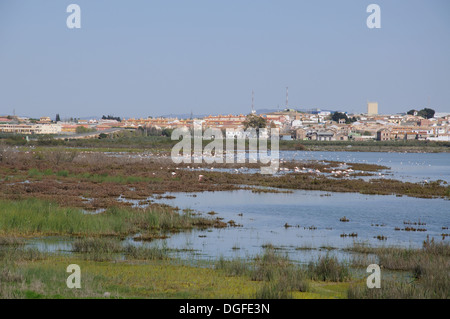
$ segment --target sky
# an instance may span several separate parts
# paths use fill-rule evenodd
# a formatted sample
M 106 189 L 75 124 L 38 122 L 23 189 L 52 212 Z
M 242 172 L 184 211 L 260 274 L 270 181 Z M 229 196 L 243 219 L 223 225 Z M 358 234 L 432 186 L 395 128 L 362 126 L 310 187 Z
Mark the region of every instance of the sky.
M 285 107 L 286 87 L 289 87 L 289 107 L 299 109 L 315 108 L 365 113 L 367 101 L 377 101 L 381 114 L 392 114 L 430 106 L 438 112 L 450 112 L 450 0 L 438 0 L 219 0 L 0 0 L 0 115 L 13 114 L 32 117 L 49 116 L 53 119 L 58 112 L 62 118 L 112 115 L 126 118 L 186 113 L 203 114 L 248 114 L 251 110 L 252 89 L 255 93 L 255 109 Z M 370 14 L 365 11 L 370 3 L 379 4 L 381 11 L 381 29 L 368 29 L 366 22 Z M 68 29 L 66 7 L 73 3 L 81 7 L 81 28 Z

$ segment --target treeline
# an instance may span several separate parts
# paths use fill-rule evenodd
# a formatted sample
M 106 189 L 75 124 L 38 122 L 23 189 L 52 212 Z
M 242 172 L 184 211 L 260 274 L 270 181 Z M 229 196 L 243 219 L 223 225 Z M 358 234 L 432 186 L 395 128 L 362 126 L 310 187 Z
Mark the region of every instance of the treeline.
M 407 112 L 408 115 L 415 115 L 420 116 L 426 119 L 428 119 L 433 118 L 435 114 L 435 110 L 429 108 L 425 108 L 419 111 L 414 109 L 413 109 Z
M 345 120 L 345 123 L 348 124 L 358 121 L 356 117 L 349 118 L 346 113 L 336 112 L 332 114 L 331 117 L 332 120 L 339 123 L 340 120 Z
M 115 117 L 111 115 L 106 115 L 108 116 L 103 115 L 102 118 L 104 120 L 118 120 L 116 121 L 121 122 L 121 118 L 119 117 Z
M 166 128 L 162 129 L 154 127 L 143 127 L 139 126 L 137 130 L 137 135 L 144 136 L 156 136 L 171 137 L 173 130 L 173 129 Z
M 134 131 L 122 131 L 109 134 L 100 134 L 99 138 L 81 139 L 71 139 L 69 135 L 64 139 L 56 139 L 51 135 L 34 135 L 30 137 L 28 141 L 25 135 L 6 133 L 0 133 L 0 145 L 15 146 L 22 146 L 26 145 L 35 146 L 56 146 L 79 147 L 132 148 L 136 147 L 151 148 L 155 147 L 167 149 L 179 142 L 177 140 L 173 141 L 171 139 L 172 130 L 167 129 L 165 130 L 150 128 L 147 129 L 141 128 Z M 316 150 L 322 147 L 336 147 L 336 149 L 352 151 L 359 147 L 370 150 L 374 147 L 383 147 L 395 149 L 398 148 L 414 148 L 435 149 L 439 151 L 447 151 L 444 149 L 450 149 L 450 142 L 438 141 L 405 140 L 399 141 L 324 141 L 302 140 L 294 140 L 290 141 L 280 140 L 279 145 L 281 150 L 307 150 L 312 147 Z M 271 145 L 269 138 L 268 146 L 270 149 Z M 203 141 L 207 144 L 211 141 Z

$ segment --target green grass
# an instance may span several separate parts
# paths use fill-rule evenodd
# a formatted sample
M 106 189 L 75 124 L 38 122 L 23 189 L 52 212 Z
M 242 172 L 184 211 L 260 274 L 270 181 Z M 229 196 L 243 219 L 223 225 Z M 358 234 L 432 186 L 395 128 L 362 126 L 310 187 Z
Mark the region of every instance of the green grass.
M 352 250 L 363 254 L 373 254 L 377 256 L 379 265 L 385 270 L 393 270 L 397 272 L 398 276 L 382 277 L 381 285 L 381 289 L 368 289 L 364 283 L 351 285 L 348 294 L 348 298 L 395 299 L 399 298 L 403 299 L 408 298 L 419 299 L 423 298 L 440 299 L 450 299 L 450 244 L 447 242 L 437 242 L 427 239 L 423 244 L 423 249 L 405 249 L 390 247 L 373 248 L 360 245 L 355 246 Z M 357 266 L 361 265 L 361 261 L 357 260 L 353 263 Z
M 170 260 L 154 258 L 143 261 L 128 261 L 115 262 L 87 260 L 76 256 L 72 257 L 48 256 L 44 259 L 36 260 L 32 262 L 22 260 L 20 267 L 15 267 L 13 261 L 6 266 L 2 264 L 3 260 L 0 254 L 0 263 L 2 271 L 0 275 L 0 298 L 104 298 L 106 292 L 113 298 L 251 298 L 262 284 L 243 277 L 228 277 L 220 271 L 205 267 L 190 266 L 180 262 L 175 262 Z M 81 272 L 81 289 L 69 289 L 66 285 L 66 280 L 69 275 L 66 271 L 67 265 L 76 264 L 80 266 Z
M 82 209 L 61 207 L 56 204 L 42 200 L 34 199 L 27 199 L 23 200 L 13 201 L 0 200 L 0 236 L 24 236 L 65 235 L 82 236 L 86 235 L 97 236 L 116 236 L 121 237 L 139 232 L 144 235 L 153 232 L 168 231 L 193 228 L 197 226 L 204 227 L 212 226 L 214 221 L 206 219 L 193 217 L 185 214 L 181 215 L 170 208 L 153 208 L 139 209 L 111 207 L 101 214 L 84 214 Z
M 69 176 L 69 172 L 66 170 L 61 170 L 60 172 L 59 170 L 56 174 L 56 176 L 65 177 Z
M 226 260 L 221 257 L 215 265 L 215 268 L 220 270 L 229 276 L 239 276 L 249 278 L 253 281 L 261 282 L 263 283 L 253 296 L 253 298 L 260 299 L 284 299 L 293 298 L 295 292 L 307 292 L 309 289 L 309 284 L 306 273 L 300 266 L 294 264 L 286 257 L 276 252 L 271 245 L 268 245 L 263 254 L 256 256 L 252 262 L 241 259 Z
M 327 255 L 324 257 L 319 257 L 318 261 L 314 262 L 310 262 L 308 266 L 308 273 L 311 279 L 320 281 L 341 282 L 346 281 L 350 279 L 350 273 L 348 265 L 338 261 L 335 257 L 331 257 Z
M 126 258 L 133 260 L 164 260 L 169 259 L 168 253 L 168 249 L 164 248 L 154 247 L 148 247 L 128 245 L 123 249 L 124 255 L 125 253 Z
M 420 265 L 427 266 L 420 271 L 387 272 L 382 266 L 382 289 L 366 289 L 365 280 L 338 282 L 324 281 L 318 278 L 310 279 L 310 268 L 295 264 L 269 247 L 264 253 L 253 258 L 229 260 L 219 259 L 212 267 L 206 262 L 196 264 L 193 260 L 180 260 L 167 257 L 165 248 L 154 247 L 150 248 L 118 245 L 115 239 L 86 238 L 78 240 L 76 254 L 63 256 L 45 253 L 19 246 L 6 246 L 0 249 L 0 298 L 105 298 L 105 292 L 113 298 L 239 298 L 276 299 L 299 298 L 303 299 L 316 298 L 444 298 L 449 299 L 449 265 L 439 258 L 448 258 L 448 245 L 428 241 L 421 250 L 406 253 L 409 259 L 418 254 L 425 254 Z M 66 269 L 69 264 L 78 264 L 82 273 L 82 289 L 69 289 L 66 285 L 67 274 Z M 341 265 L 332 258 L 327 257 L 315 261 L 314 265 L 326 265 L 328 279 Z M 93 252 L 104 253 L 122 253 L 126 258 L 106 259 L 91 258 Z M 387 252 L 386 248 L 380 248 L 379 253 Z M 413 262 L 406 267 L 415 267 Z
M 121 260 L 124 258 L 128 260 L 160 260 L 169 259 L 168 250 L 167 248 L 154 247 L 136 246 L 129 244 L 124 246 L 121 241 L 115 238 L 107 238 L 87 237 L 85 238 L 79 238 L 74 241 L 72 245 L 72 251 L 76 253 L 83 259 L 97 261 L 104 261 Z

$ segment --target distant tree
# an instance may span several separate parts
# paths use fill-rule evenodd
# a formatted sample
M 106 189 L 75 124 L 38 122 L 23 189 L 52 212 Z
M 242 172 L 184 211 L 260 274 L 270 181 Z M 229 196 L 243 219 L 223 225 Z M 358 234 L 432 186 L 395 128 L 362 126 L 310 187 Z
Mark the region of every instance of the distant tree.
M 344 119 L 346 124 L 349 124 L 357 121 L 357 118 L 353 116 L 354 117 L 350 118 L 344 113 L 340 112 L 336 112 L 331 115 L 331 119 L 336 122 L 339 122 L 339 120 Z
M 115 117 L 111 115 L 106 116 L 104 115 L 103 114 L 102 119 L 107 120 L 118 120 L 116 121 L 121 122 L 121 118 L 119 117 Z
M 151 127 L 147 127 L 145 128 L 146 134 L 146 136 L 161 136 L 162 134 L 161 135 L 162 130 L 154 127 L 153 126 Z
M 108 135 L 104 133 L 100 133 L 99 135 L 99 139 L 102 139 L 107 138 Z
M 255 128 L 256 130 L 257 135 L 259 138 L 259 130 L 262 128 L 266 128 L 267 124 L 267 120 L 266 119 L 254 114 L 249 114 L 246 116 L 246 120 L 243 122 L 245 130 L 246 129 L 251 128 Z
M 418 112 L 414 109 L 410 110 L 406 113 L 409 115 L 414 115 L 415 112 Z
M 171 137 L 173 130 L 173 129 L 166 128 L 162 130 L 161 135 L 167 137 Z
M 418 115 L 426 119 L 428 119 L 433 118 L 435 114 L 435 110 L 429 108 L 425 108 L 418 112 Z
M 243 122 L 245 129 L 249 128 L 254 128 L 258 129 L 267 127 L 267 123 L 266 119 L 254 114 L 250 114 L 246 116 L 246 120 Z
M 56 114 L 55 122 L 60 122 L 61 121 L 60 116 L 59 114 Z
M 144 127 L 141 126 L 140 125 L 136 131 L 138 134 L 138 135 L 142 136 L 146 135 L 146 132 Z
M 339 112 L 335 112 L 335 114 L 334 112 L 331 119 L 336 122 L 339 122 L 339 120 L 344 119 L 346 123 L 350 123 L 350 121 L 346 114 L 344 113 Z

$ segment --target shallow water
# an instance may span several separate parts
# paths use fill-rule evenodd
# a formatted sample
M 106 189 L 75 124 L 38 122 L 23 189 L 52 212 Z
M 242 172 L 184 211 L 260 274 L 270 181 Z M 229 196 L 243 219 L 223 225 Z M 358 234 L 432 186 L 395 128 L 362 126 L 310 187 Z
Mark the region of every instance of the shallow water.
M 222 192 L 178 193 L 165 193 L 176 198 L 151 199 L 157 202 L 193 211 L 209 218 L 221 217 L 225 223 L 231 220 L 241 226 L 218 229 L 194 230 L 171 235 L 166 239 L 149 242 L 134 242 L 130 236 L 123 244 L 163 246 L 175 250 L 175 256 L 202 259 L 233 258 L 243 258 L 252 257 L 262 252 L 265 245 L 274 245 L 282 254 L 286 253 L 291 259 L 299 262 L 306 263 L 326 254 L 331 254 L 342 260 L 349 260 L 353 254 L 342 250 L 356 243 L 364 243 L 373 246 L 392 246 L 420 248 L 427 235 L 439 241 L 443 239 L 441 234 L 449 232 L 441 228 L 450 226 L 450 206 L 448 200 L 346 193 L 295 190 L 290 193 L 254 193 L 248 189 Z M 45 251 L 64 253 L 71 253 L 73 239 L 49 237 L 30 240 L 26 245 Z M 423 228 L 427 231 L 415 231 L 395 230 L 395 228 L 405 229 L 406 227 Z M 357 237 L 341 237 L 341 234 L 357 233 Z M 378 240 L 376 236 L 385 236 L 388 240 Z M 212 216 L 207 213 L 212 211 L 218 214 Z M 344 217 L 350 221 L 346 222 L 339 221 Z M 419 222 L 425 225 L 410 225 Z M 137 206 L 137 201 L 131 201 Z
M 339 161 L 349 163 L 364 163 L 381 165 L 390 167 L 388 178 L 398 179 L 404 181 L 417 182 L 443 180 L 450 184 L 450 153 L 410 153 L 366 152 L 316 152 L 294 151 L 280 151 L 280 158 L 286 160 L 322 160 Z
M 306 261 L 330 251 L 324 247 L 338 248 L 329 252 L 347 255 L 340 249 L 352 246 L 354 242 L 362 242 L 375 246 L 421 247 L 424 240 L 429 236 L 441 241 L 444 226 L 448 227 L 450 223 L 450 204 L 448 200 L 374 195 L 366 195 L 351 193 L 336 193 L 297 190 L 290 194 L 280 193 L 252 193 L 249 189 L 223 192 L 208 192 L 192 194 L 169 193 L 176 199 L 162 199 L 158 201 L 184 209 L 188 208 L 200 212 L 206 217 L 208 211 L 215 211 L 225 222 L 232 220 L 243 227 L 229 227 L 224 229 L 200 230 L 176 234 L 164 240 L 166 245 L 171 248 L 190 249 L 196 251 L 202 258 L 233 257 L 246 257 L 261 253 L 263 245 L 270 244 L 283 249 L 293 260 Z M 395 231 L 396 227 L 403 229 L 407 227 L 423 228 L 427 231 Z M 341 234 L 357 233 L 357 238 L 341 237 Z M 408 225 L 403 222 L 420 222 L 427 225 Z M 339 221 L 344 215 L 350 222 Z M 386 236 L 387 240 L 376 239 L 377 236 Z M 293 226 L 285 228 L 286 224 Z

